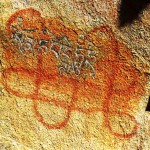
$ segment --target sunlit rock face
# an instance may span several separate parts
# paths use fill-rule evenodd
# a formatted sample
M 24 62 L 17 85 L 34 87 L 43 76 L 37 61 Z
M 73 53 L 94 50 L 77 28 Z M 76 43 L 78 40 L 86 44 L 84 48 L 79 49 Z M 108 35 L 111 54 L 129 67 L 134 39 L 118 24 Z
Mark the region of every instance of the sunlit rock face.
M 118 7 L 121 1 L 71 0 L 67 1 L 49 0 L 24 0 L 22 1 L 13 0 L 5 2 L 5 1 L 0 2 L 1 13 L 0 44 L 0 85 L 1 123 L 0 137 L 1 141 L 0 148 L 13 150 L 18 149 L 45 150 L 56 149 L 65 150 L 76 149 L 99 150 L 104 149 L 108 150 L 125 149 L 142 149 L 146 150 L 150 149 L 149 136 L 148 134 L 150 125 L 149 112 L 145 112 L 149 96 L 149 75 L 150 71 L 149 56 L 148 32 L 147 32 L 149 21 L 147 20 L 149 11 L 145 10 L 142 18 L 123 28 L 118 28 Z
M 117 1 L 113 0 L 107 0 L 109 1 L 102 0 L 98 1 L 94 0 L 90 0 L 86 1 L 82 0 L 80 1 L 76 0 L 72 0 L 75 6 L 79 8 L 79 9 L 85 16 L 88 15 L 92 18 L 94 19 L 98 18 L 102 18 L 106 21 L 110 23 L 116 23 L 117 21 L 117 14 L 118 0 Z

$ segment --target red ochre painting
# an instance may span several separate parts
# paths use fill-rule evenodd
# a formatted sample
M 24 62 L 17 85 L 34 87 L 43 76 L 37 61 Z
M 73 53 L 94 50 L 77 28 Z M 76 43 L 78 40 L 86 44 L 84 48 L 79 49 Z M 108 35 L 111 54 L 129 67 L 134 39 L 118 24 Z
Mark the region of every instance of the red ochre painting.
M 104 116 L 103 121 L 103 127 L 109 130 L 111 134 L 119 138 L 127 139 L 132 137 L 136 134 L 138 127 L 138 122 L 135 117 L 136 113 L 136 108 L 145 92 L 145 88 L 147 79 L 146 75 L 135 68 L 132 62 L 133 56 L 132 58 L 131 50 L 127 48 L 127 46 L 118 40 L 116 38 L 112 30 L 109 26 L 105 25 L 97 27 L 87 32 L 85 32 L 73 26 L 66 26 L 60 18 L 43 18 L 40 13 L 40 12 L 32 8 L 20 10 L 11 15 L 6 24 L 7 33 L 9 38 L 9 43 L 4 52 L 7 64 L 3 71 L 2 78 L 4 88 L 10 93 L 21 98 L 28 98 L 33 100 L 33 110 L 38 121 L 44 126 L 50 130 L 53 129 L 61 129 L 66 127 L 73 111 L 79 111 L 87 115 L 96 112 L 102 112 Z M 51 120 L 51 118 L 47 119 L 40 109 L 41 105 L 54 105 L 58 109 L 62 108 L 64 117 L 56 117 L 55 121 Z M 16 80 L 16 87 L 11 84 L 12 80 Z M 21 83 L 17 87 L 17 82 Z M 28 87 L 28 91 L 24 90 Z M 117 128 L 115 126 L 120 123 Z M 125 126 L 130 123 L 128 127 Z

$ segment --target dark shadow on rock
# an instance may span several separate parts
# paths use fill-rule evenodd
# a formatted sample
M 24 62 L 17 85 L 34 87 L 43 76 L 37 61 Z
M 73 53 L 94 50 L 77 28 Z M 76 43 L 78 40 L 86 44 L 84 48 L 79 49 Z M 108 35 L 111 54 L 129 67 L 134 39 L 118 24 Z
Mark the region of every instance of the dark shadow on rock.
M 150 97 L 149 95 L 149 99 L 146 109 L 146 111 L 150 111 Z
M 122 27 L 128 24 L 134 23 L 133 22 L 134 20 L 139 19 L 139 14 L 145 9 L 146 9 L 149 4 L 150 4 L 150 0 L 121 0 L 121 4 L 119 10 L 119 27 Z

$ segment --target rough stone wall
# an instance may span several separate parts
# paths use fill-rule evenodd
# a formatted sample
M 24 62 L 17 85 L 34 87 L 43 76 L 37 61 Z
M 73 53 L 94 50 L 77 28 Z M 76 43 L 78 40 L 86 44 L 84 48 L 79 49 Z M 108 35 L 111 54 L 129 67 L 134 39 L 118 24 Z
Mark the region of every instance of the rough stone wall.
M 150 150 L 150 113 L 145 111 L 148 100 L 150 85 L 149 75 L 150 73 L 150 47 L 149 43 L 150 33 L 150 23 L 149 19 L 150 13 L 149 7 L 141 13 L 141 19 L 134 21 L 134 23 L 123 28 L 118 28 L 118 6 L 121 4 L 119 0 L 50 0 L 1 0 L 0 3 L 0 104 L 0 150 L 86 150 Z

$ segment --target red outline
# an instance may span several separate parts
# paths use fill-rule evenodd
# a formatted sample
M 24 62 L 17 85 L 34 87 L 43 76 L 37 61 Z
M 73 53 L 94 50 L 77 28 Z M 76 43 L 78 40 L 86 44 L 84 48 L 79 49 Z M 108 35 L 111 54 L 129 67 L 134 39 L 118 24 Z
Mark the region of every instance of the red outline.
M 105 97 L 102 101 L 103 105 L 103 109 L 97 108 L 98 107 L 93 107 L 86 109 L 80 107 L 75 107 L 75 103 L 78 101 L 77 96 L 77 92 L 81 89 L 80 84 L 86 84 L 90 87 L 94 87 L 98 90 L 100 85 L 98 85 L 91 80 L 87 81 L 82 81 L 69 77 L 62 76 L 57 73 L 50 72 L 43 68 L 43 56 L 40 52 L 37 57 L 37 68 L 35 69 L 28 68 L 20 64 L 20 67 L 16 67 L 14 68 L 10 67 L 3 70 L 2 79 L 4 87 L 7 91 L 19 97 L 23 98 L 23 97 L 32 99 L 34 104 L 33 109 L 38 120 L 40 122 L 46 127 L 50 129 L 60 129 L 66 126 L 69 120 L 71 112 L 77 110 L 87 114 L 94 112 L 101 111 L 105 114 L 105 122 L 108 128 L 112 134 L 120 138 L 125 138 L 125 139 L 133 137 L 136 133 L 138 124 L 135 118 L 131 115 L 124 112 L 120 112 L 123 115 L 129 116 L 134 123 L 135 121 L 135 125 L 131 133 L 125 135 L 113 132 L 109 120 L 109 114 L 118 114 L 114 109 L 113 111 L 109 110 L 109 106 L 112 99 L 112 94 L 125 94 L 124 96 L 129 92 L 137 87 L 141 83 L 137 83 L 140 79 L 132 66 L 128 67 L 128 73 L 133 75 L 133 81 L 131 85 L 124 90 L 118 90 L 114 89 L 115 72 L 119 71 L 119 63 L 122 61 L 118 58 L 119 52 L 119 47 L 118 42 L 115 37 L 112 30 L 107 26 L 98 27 L 87 33 L 87 41 L 91 41 L 100 49 L 105 46 L 110 48 L 110 51 L 108 57 L 103 57 L 97 62 L 96 67 L 97 72 L 100 72 L 106 76 L 105 81 L 107 85 L 106 93 Z M 10 38 L 12 31 L 10 27 L 14 20 L 19 16 L 29 14 L 34 14 L 36 18 L 40 23 L 38 28 L 43 28 L 45 23 L 46 25 L 51 22 L 53 24 L 49 27 L 53 33 L 58 35 L 65 34 L 70 37 L 73 42 L 78 41 L 77 36 L 74 31 L 81 33 L 81 31 L 72 27 L 68 28 L 63 25 L 59 19 L 54 18 L 46 19 L 42 18 L 40 12 L 31 8 L 27 8 L 29 9 L 24 9 L 17 12 L 10 17 L 7 22 L 6 27 Z M 71 101 L 69 105 L 64 102 L 59 102 L 55 99 L 50 99 L 44 95 L 39 93 L 40 84 L 44 81 L 53 79 L 53 83 L 59 75 L 64 81 L 72 86 L 72 97 Z M 39 112 L 37 106 L 37 101 L 44 102 L 53 102 L 56 106 L 61 107 L 67 109 L 67 114 L 65 120 L 62 121 L 55 124 L 49 124 L 45 122 L 43 117 Z M 8 86 L 9 76 L 10 78 L 11 73 L 20 73 L 27 76 L 31 78 L 35 77 L 35 91 L 29 94 L 25 94 L 14 90 Z M 13 59 L 16 52 L 13 51 L 13 46 L 10 46 L 10 49 L 5 51 L 6 58 L 9 60 L 8 63 Z M 95 37 L 96 32 L 100 32 L 99 31 L 109 35 L 110 39 L 104 40 L 99 37 Z M 41 34 L 37 33 L 38 34 L 37 38 L 39 38 Z M 56 31 L 56 27 L 59 27 L 60 25 L 60 29 L 58 28 Z M 105 52 L 105 49 L 102 49 L 102 52 Z M 30 19 L 31 23 L 33 18 Z M 86 45 L 86 41 L 84 44 Z M 106 68 L 103 66 L 107 66 Z M 100 39 L 97 41 L 95 40 Z

